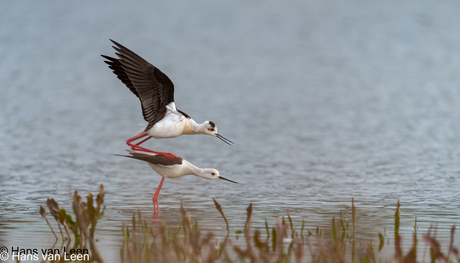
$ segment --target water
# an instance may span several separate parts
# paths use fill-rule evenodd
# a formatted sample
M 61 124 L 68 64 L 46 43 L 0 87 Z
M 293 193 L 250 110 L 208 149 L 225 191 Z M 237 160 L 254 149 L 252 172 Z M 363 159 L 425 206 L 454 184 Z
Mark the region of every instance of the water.
M 165 72 L 175 83 L 177 105 L 199 122 L 210 120 L 217 124 L 219 132 L 237 144 L 232 148 L 210 136 L 184 136 L 174 139 L 149 141 L 144 145 L 155 150 L 171 152 L 199 166 L 217 168 L 224 177 L 238 181 L 238 185 L 222 181 L 208 181 L 192 176 L 166 180 L 160 196 L 161 216 L 170 221 L 178 220 L 181 200 L 193 217 L 210 229 L 224 226 L 211 198 L 220 201 L 233 229 L 243 228 L 247 204 L 253 202 L 255 225 L 267 218 L 273 222 L 289 210 L 297 223 L 306 217 L 310 228 L 327 224 L 342 209 L 349 210 L 352 196 L 356 201 L 360 223 L 373 236 L 391 226 L 396 202 L 401 199 L 403 228 L 409 239 L 415 216 L 424 232 L 433 221 L 441 227 L 440 238 L 447 243 L 450 225 L 459 224 L 460 150 L 460 104 L 456 102 L 460 94 L 460 44 L 460 4 L 454 1 L 397 2 L 331 1 L 318 2 L 236 1 L 226 3 L 209 1 L 164 3 L 141 2 L 127 6 L 122 2 L 75 3 L 58 1 L 43 3 L 3 2 L 0 11 L 0 111 L 0 245 L 50 248 L 54 240 L 37 209 L 51 197 L 70 209 L 70 194 L 77 189 L 84 195 L 89 191 L 95 193 L 99 184 L 105 185 L 107 210 L 98 230 L 99 247 L 104 257 L 116 262 L 121 241 L 120 228 L 138 210 L 151 216 L 151 198 L 161 178 L 144 163 L 111 155 L 124 153 L 125 141 L 140 128 L 135 125 L 142 120 L 138 101 L 108 69 L 99 54 L 114 55 L 109 37 L 132 49 Z

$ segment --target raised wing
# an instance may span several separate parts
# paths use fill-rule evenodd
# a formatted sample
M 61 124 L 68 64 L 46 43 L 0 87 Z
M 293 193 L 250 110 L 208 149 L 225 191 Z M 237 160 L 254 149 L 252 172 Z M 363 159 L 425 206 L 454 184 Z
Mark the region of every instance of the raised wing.
M 118 76 L 116 77 L 121 80 L 131 91 L 132 92 L 139 98 L 139 95 L 128 76 L 122 67 L 121 63 L 118 59 L 103 55 L 100 56 L 104 57 L 108 61 L 103 61 L 107 64 L 108 64 L 110 69 L 112 69 L 114 74 Z
M 149 130 L 154 124 L 162 119 L 166 113 L 166 105 L 174 101 L 174 86 L 171 80 L 157 68 L 132 51 L 115 41 L 111 40 L 116 46 L 113 46 L 119 59 L 102 56 L 109 61 L 105 61 L 117 76 L 140 100 L 144 119 L 149 123 L 145 130 Z

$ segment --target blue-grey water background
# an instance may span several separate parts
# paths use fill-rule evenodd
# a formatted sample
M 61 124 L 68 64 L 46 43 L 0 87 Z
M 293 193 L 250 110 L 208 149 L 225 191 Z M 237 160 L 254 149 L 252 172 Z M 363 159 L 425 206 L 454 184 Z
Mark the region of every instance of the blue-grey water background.
M 223 228 L 223 222 L 212 201 L 213 197 L 222 204 L 233 230 L 242 228 L 247 205 L 253 202 L 255 226 L 265 219 L 274 222 L 289 210 L 296 225 L 304 218 L 309 228 L 328 225 L 332 216 L 349 209 L 352 196 L 357 204 L 360 226 L 372 237 L 391 228 L 396 202 L 400 199 L 402 207 L 402 226 L 408 240 L 416 216 L 422 232 L 433 222 L 438 222 L 438 238 L 447 243 L 450 226 L 460 223 L 460 15 L 460 3 L 455 1 L 327 1 L 143 1 L 132 3 L 113 1 L 55 1 L 39 2 L 1 1 L 0 15 L 0 245 L 49 248 L 54 240 L 37 209 L 52 197 L 69 209 L 73 190 L 96 193 L 100 183 L 105 185 L 107 210 L 98 230 L 99 249 L 110 262 L 118 262 L 122 226 L 138 209 L 147 216 L 152 214 L 151 198 L 161 178 L 147 164 L 111 155 L 124 153 L 126 139 L 136 132 L 142 119 L 138 100 L 104 64 L 100 54 L 114 55 L 109 38 L 124 44 L 166 73 L 174 81 L 176 105 L 199 122 L 214 120 L 220 133 L 235 142 L 235 147 L 230 147 L 213 137 L 201 135 L 148 141 L 147 148 L 174 153 L 201 167 L 214 167 L 225 177 L 238 181 L 238 186 L 221 180 L 210 181 L 192 176 L 166 180 L 160 195 L 161 217 L 173 222 L 180 217 L 179 209 L 181 200 L 191 216 L 209 229 Z

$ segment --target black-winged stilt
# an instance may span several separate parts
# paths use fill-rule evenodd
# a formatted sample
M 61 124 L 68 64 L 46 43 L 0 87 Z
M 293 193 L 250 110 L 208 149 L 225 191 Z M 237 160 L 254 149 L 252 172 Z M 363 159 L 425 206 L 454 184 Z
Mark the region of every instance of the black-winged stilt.
M 148 163 L 152 168 L 154 170 L 163 177 L 152 199 L 155 213 L 157 208 L 159 213 L 160 211 L 158 201 L 158 197 L 165 178 L 174 178 L 181 177 L 187 175 L 195 175 L 205 179 L 213 180 L 216 179 L 221 179 L 235 183 L 237 182 L 227 179 L 223 177 L 219 174 L 218 170 L 210 168 L 200 168 L 181 158 L 176 156 L 171 156 L 169 157 L 151 152 L 131 150 L 127 150 L 131 155 L 116 155 L 119 156 L 128 157 L 144 161 Z
M 185 134 L 203 134 L 215 136 L 231 146 L 233 142 L 218 134 L 216 126 L 212 121 L 206 121 L 201 124 L 196 123 L 190 116 L 176 108 L 174 101 L 174 86 L 171 80 L 161 71 L 138 55 L 122 45 L 112 40 L 111 41 L 115 44 L 114 48 L 119 59 L 113 58 L 108 56 L 100 55 L 108 60 L 105 61 L 117 76 L 140 100 L 144 119 L 148 124 L 146 128 L 138 132 L 131 138 L 127 140 L 127 144 L 134 150 L 140 150 L 147 151 L 170 157 L 177 157 L 169 153 L 155 152 L 138 146 L 152 137 L 156 139 L 169 138 L 173 138 Z M 135 145 L 131 143 L 146 136 L 149 136 Z

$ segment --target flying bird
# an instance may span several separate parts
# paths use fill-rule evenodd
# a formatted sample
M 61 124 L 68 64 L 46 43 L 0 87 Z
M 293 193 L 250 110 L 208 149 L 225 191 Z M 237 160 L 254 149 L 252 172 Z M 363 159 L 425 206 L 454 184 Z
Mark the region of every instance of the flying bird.
M 194 121 L 190 116 L 176 108 L 174 100 L 174 85 L 167 75 L 135 53 L 117 42 L 111 40 L 115 45 L 113 47 L 118 58 L 100 55 L 106 59 L 105 62 L 113 72 L 139 99 L 141 103 L 142 113 L 145 120 L 148 123 L 146 128 L 138 132 L 134 136 L 127 140 L 127 144 L 134 150 L 148 151 L 173 158 L 177 156 L 167 153 L 157 152 L 138 146 L 151 138 L 159 139 L 166 138 L 173 138 L 185 134 L 204 134 L 214 136 L 226 143 L 232 146 L 233 142 L 227 139 L 218 133 L 215 123 L 211 121 L 206 121 L 200 124 Z M 133 142 L 147 136 L 148 137 L 134 145 Z
M 131 155 L 116 155 L 131 158 L 147 162 L 151 167 L 154 170 L 163 177 L 152 199 L 155 212 L 160 212 L 158 201 L 158 197 L 165 178 L 176 178 L 188 175 L 195 175 L 202 178 L 210 180 L 219 179 L 225 180 L 236 184 L 237 182 L 221 177 L 218 170 L 210 168 L 200 168 L 181 158 L 176 156 L 172 157 L 166 157 L 166 156 L 150 152 L 131 150 L 125 150 Z

